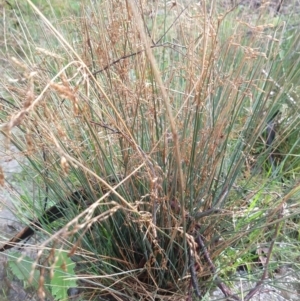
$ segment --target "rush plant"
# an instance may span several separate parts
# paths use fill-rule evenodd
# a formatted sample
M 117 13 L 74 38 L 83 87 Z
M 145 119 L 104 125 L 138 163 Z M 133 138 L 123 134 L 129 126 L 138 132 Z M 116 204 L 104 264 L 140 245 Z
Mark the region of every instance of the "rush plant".
M 198 4 L 186 1 L 179 2 L 83 1 L 79 17 L 71 16 L 51 21 L 32 1 L 26 0 L 35 18 L 29 23 L 20 2 L 15 17 L 19 23 L 17 29 L 3 28 L 8 39 L 3 48 L 8 66 L 6 74 L 1 80 L 2 99 L 1 131 L 27 159 L 23 170 L 39 189 L 39 197 L 23 199 L 34 231 L 42 227 L 39 243 L 32 246 L 38 250 L 37 261 L 48 256 L 56 248 L 63 248 L 77 263 L 77 280 L 87 300 L 100 295 L 104 300 L 182 300 L 183 296 L 203 298 L 210 287 L 218 286 L 227 297 L 240 300 L 240 292 L 230 291 L 230 273 L 239 266 L 264 265 L 256 284 L 243 300 L 250 300 L 266 278 L 278 242 L 285 243 L 285 232 L 300 210 L 296 200 L 300 187 L 297 181 L 299 170 L 298 147 L 299 105 L 295 99 L 299 89 L 299 65 L 298 32 L 289 31 L 284 19 L 273 17 L 261 8 L 250 15 L 238 6 L 218 5 L 213 1 L 203 1 Z M 278 111 L 272 144 L 267 145 L 266 130 L 270 119 Z M 265 246 L 265 262 L 261 262 L 261 246 Z M 42 280 L 38 289 L 40 297 L 44 296 Z M 291 248 L 299 247 L 296 240 L 291 240 Z M 49 214 L 54 205 L 57 215 Z

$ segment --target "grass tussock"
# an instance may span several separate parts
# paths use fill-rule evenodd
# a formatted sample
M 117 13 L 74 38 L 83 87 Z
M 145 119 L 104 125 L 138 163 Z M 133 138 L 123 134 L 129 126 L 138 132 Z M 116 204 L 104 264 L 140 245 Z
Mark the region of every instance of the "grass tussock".
M 105 1 L 83 2 L 78 16 L 55 18 L 47 17 L 29 0 L 26 6 L 16 0 L 16 11 L 7 9 L 15 23 L 13 27 L 2 27 L 6 38 L 1 47 L 7 70 L 1 81 L 1 130 L 28 160 L 24 168 L 40 190 L 36 200 L 27 199 L 22 202 L 30 219 L 37 219 L 54 204 L 62 208 L 64 218 L 56 221 L 59 230 L 54 230 L 44 218 L 41 226 L 50 233 L 39 245 L 38 259 L 49 255 L 49 248 L 62 248 L 78 260 L 77 276 L 87 299 L 102 295 L 105 300 L 181 300 L 185 296 L 204 296 L 211 286 L 218 285 L 226 296 L 231 294 L 229 282 L 231 273 L 241 266 L 252 267 L 263 246 L 266 254 L 262 272 L 256 280 L 265 280 L 267 271 L 280 265 L 279 244 L 289 243 L 291 252 L 283 252 L 291 261 L 292 251 L 299 247 L 294 235 L 297 231 L 299 160 L 297 154 L 299 147 L 299 105 L 297 101 L 299 90 L 298 32 L 292 28 L 293 16 L 274 15 L 274 10 L 263 6 L 250 15 L 240 6 L 231 7 L 225 0 L 223 5 L 207 1 L 196 4 L 188 2 Z M 274 138 L 268 146 L 267 128 Z M 28 23 L 28 10 L 33 18 Z M 239 292 L 232 292 L 237 300 Z M 44 295 L 42 283 L 39 292 Z

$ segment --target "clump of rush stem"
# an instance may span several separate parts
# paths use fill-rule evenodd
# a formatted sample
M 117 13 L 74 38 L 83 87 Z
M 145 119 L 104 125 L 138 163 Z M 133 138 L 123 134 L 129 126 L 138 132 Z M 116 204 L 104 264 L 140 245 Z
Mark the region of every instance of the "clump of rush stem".
M 28 212 L 32 219 L 40 218 L 53 204 L 63 207 L 64 218 L 56 221 L 57 231 L 45 220 L 41 226 L 50 234 L 38 244 L 38 259 L 49 256 L 49 249 L 62 248 L 78 261 L 78 284 L 89 299 L 99 295 L 105 300 L 178 300 L 204 297 L 211 287 L 218 286 L 226 296 L 241 301 L 240 292 L 230 290 L 230 274 L 239 267 L 253 265 L 263 246 L 266 254 L 261 275 L 257 275 L 257 283 L 244 299 L 249 301 L 266 278 L 278 241 L 286 242 L 285 233 L 299 208 L 294 200 L 299 190 L 294 180 L 299 171 L 299 161 L 295 156 L 299 137 L 294 128 L 299 125 L 298 104 L 293 101 L 298 89 L 297 74 L 299 59 L 295 54 L 293 42 L 285 43 L 287 24 L 258 9 L 250 17 L 238 7 L 222 6 L 203 0 L 202 4 L 156 3 L 125 1 L 99 1 L 82 5 L 79 17 L 74 16 L 52 22 L 29 0 L 30 12 L 37 17 L 29 24 L 21 2 L 17 13 L 19 41 L 13 43 L 11 37 L 18 35 L 7 27 L 3 28 L 7 37 L 5 56 L 10 65 L 5 78 L 1 80 L 2 99 L 1 130 L 29 161 L 23 167 L 39 187 L 39 200 L 26 200 Z M 275 139 L 270 146 L 266 145 L 266 132 L 270 119 L 278 110 Z M 35 28 L 41 28 L 44 36 L 36 36 Z M 293 239 L 288 237 L 293 249 L 297 247 Z M 298 38 L 292 31 L 290 41 Z M 43 296 L 42 284 L 38 292 Z M 270 157 L 277 163 L 270 164 Z

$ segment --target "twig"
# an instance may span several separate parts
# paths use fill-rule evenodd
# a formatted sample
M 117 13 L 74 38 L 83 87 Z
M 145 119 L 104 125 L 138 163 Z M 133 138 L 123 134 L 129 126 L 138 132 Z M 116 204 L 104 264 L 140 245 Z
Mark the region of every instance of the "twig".
M 276 123 L 276 117 L 279 113 L 279 111 L 278 109 L 268 121 L 267 124 L 266 133 L 267 131 L 266 145 L 269 152 L 269 159 L 272 173 L 274 173 L 276 169 L 276 164 L 277 166 L 274 156 L 274 150 L 273 146 L 272 146 L 276 136 L 276 129 L 275 131 Z
M 281 8 L 284 1 L 285 0 L 280 0 L 276 10 L 277 15 L 279 13 Z
M 125 55 L 110 63 L 103 68 L 92 73 L 94 77 L 95 76 L 96 78 L 96 75 L 106 70 L 112 66 L 113 65 L 125 59 L 136 55 L 145 51 L 143 48 L 142 50 L 136 51 L 138 52 L 131 53 L 127 55 Z M 153 45 L 152 48 L 155 48 L 153 47 L 157 45 Z
M 166 35 L 173 26 L 181 16 L 188 7 L 188 6 L 184 8 L 175 19 L 173 22 L 160 38 L 154 43 L 149 32 L 148 28 L 146 27 L 148 35 L 151 40 L 153 44 L 153 45 L 150 46 L 150 48 L 154 48 L 164 46 L 166 46 L 166 44 L 171 44 L 167 42 L 168 43 L 159 44 L 160 42 Z M 113 65 L 125 59 L 139 54 L 146 51 L 147 50 L 143 49 L 136 52 L 129 54 L 125 55 L 110 63 L 100 70 L 93 72 L 93 76 L 95 76 L 100 73 L 106 70 L 112 66 Z
M 48 178 L 49 174 L 47 164 L 47 157 L 45 148 L 43 145 L 42 150 L 42 152 L 43 160 L 45 164 L 45 166 L 46 166 L 44 175 L 45 179 Z M 49 191 L 49 187 L 46 182 L 45 180 L 46 185 L 45 189 L 46 197 L 45 196 L 43 203 L 44 201 L 44 211 L 46 211 L 48 202 Z
M 203 252 L 203 254 L 210 267 L 211 272 L 216 276 L 216 283 L 219 288 L 227 298 L 227 300 L 234 300 L 241 301 L 239 297 L 238 296 L 233 294 L 229 287 L 225 286 L 227 285 L 223 283 L 221 279 L 217 274 L 217 270 L 215 266 L 210 257 L 206 247 L 202 239 L 200 234 L 196 237 L 196 241 L 199 246 Z
M 169 27 L 159 39 L 156 43 L 159 43 L 166 35 L 173 26 L 181 16 L 188 7 L 189 5 L 184 8 L 183 9 L 175 19 Z
M 13 104 L 13 103 L 2 97 L 0 97 L 0 101 L 1 100 L 7 103 L 11 106 L 16 109 L 20 109 L 20 108 Z
M 119 58 L 108 64 L 103 68 L 92 73 L 93 75 L 94 76 L 95 76 L 100 73 L 108 69 L 112 66 L 120 62 L 121 61 L 139 54 L 142 53 L 146 51 L 145 49 L 141 49 L 141 50 L 125 55 L 124 55 Z M 177 46 L 179 45 L 175 45 L 169 42 L 165 42 L 167 43 L 160 44 L 156 43 L 156 44 L 150 46 L 151 49 L 159 47 L 172 47 Z
M 191 282 L 192 286 L 194 289 L 195 293 L 198 298 L 201 298 L 201 293 L 198 284 L 197 277 L 195 269 L 195 263 L 193 251 L 189 246 L 189 263 L 191 278 Z
M 112 128 L 108 126 L 104 123 L 102 122 L 103 123 L 96 122 L 91 120 L 90 123 L 100 126 L 111 131 L 115 134 L 120 134 L 122 133 L 118 130 Z
M 203 212 L 197 212 L 194 216 L 195 220 L 198 220 L 202 218 L 210 215 L 214 213 L 218 213 L 222 210 L 216 208 L 212 208 Z
M 6 0 L 5 3 L 11 8 L 9 9 L 14 9 L 12 5 L 9 1 Z
M 271 256 L 274 246 L 275 242 L 279 232 L 280 223 L 279 221 L 276 225 L 275 232 L 274 236 L 269 248 L 266 260 L 266 262 L 264 266 L 264 270 L 260 281 L 257 282 L 254 288 L 250 290 L 248 294 L 245 296 L 244 301 L 249 301 L 257 292 L 260 288 L 264 282 L 268 275 L 269 261 L 270 263 Z M 283 206 L 282 206 L 278 215 L 278 219 L 280 220 L 283 216 Z

